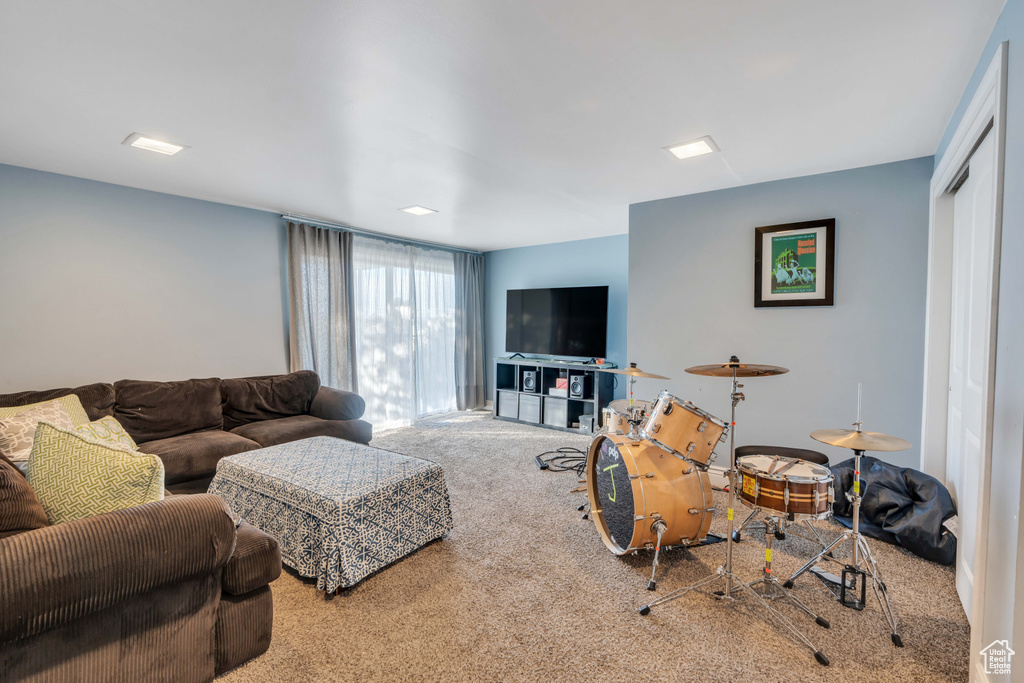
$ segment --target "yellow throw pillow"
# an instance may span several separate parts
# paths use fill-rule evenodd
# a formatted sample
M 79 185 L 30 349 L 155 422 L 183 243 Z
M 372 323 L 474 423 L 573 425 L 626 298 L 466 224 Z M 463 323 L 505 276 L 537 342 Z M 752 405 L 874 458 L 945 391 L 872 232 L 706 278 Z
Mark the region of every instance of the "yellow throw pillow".
M 73 431 L 66 431 L 42 421 L 38 427 L 29 460 L 28 480 L 52 525 L 160 500 L 164 497 L 164 467 L 159 457 L 112 447 Z
M 78 396 L 74 394 L 69 394 L 52 400 L 61 403 L 76 426 L 90 422 L 89 418 Z M 0 407 L 0 418 L 12 417 L 23 411 L 37 408 L 51 402 L 46 401 L 27 405 L 12 407 Z
M 79 425 L 74 428 L 77 432 L 92 439 L 123 450 L 132 451 L 137 451 L 137 445 L 132 438 L 124 429 L 122 425 L 112 416 L 106 416 L 99 420 Z
M 39 404 L 9 417 L 0 417 L 0 453 L 14 463 L 28 462 L 38 424 L 43 421 L 68 430 L 73 429 L 74 425 L 64 406 L 56 400 Z

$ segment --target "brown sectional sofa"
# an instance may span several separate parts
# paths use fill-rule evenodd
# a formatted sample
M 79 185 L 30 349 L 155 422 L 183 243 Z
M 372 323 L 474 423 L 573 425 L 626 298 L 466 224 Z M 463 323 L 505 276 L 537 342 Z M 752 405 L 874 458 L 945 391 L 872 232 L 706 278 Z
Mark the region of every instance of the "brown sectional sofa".
M 361 419 L 366 404 L 358 394 L 321 386 L 316 372 L 300 371 L 285 375 L 232 379 L 194 379 L 172 382 L 123 380 L 110 384 L 99 383 L 76 387 L 0 395 L 0 407 L 30 404 L 73 393 L 78 396 L 91 420 L 112 414 L 138 444 L 140 451 L 157 455 L 164 461 L 166 488 L 173 493 L 205 493 L 221 457 L 313 436 L 331 436 L 366 444 L 372 437 L 372 426 Z
M 0 463 L 0 535 L 0 680 L 84 681 L 89 680 L 156 681 L 207 681 L 267 651 L 274 617 L 270 584 L 281 572 L 281 552 L 275 539 L 234 517 L 223 500 L 211 494 L 171 495 L 165 500 L 53 526 L 24 512 L 21 498 L 34 498 L 21 473 L 7 460 Z M 158 455 L 164 461 L 168 488 L 177 493 L 204 492 L 220 457 L 311 436 L 326 435 L 367 443 L 373 434 L 369 424 L 359 419 L 366 405 L 358 395 L 321 386 L 315 372 L 299 372 L 286 375 L 225 380 L 205 379 L 163 383 L 131 380 L 73 388 L 0 395 L 0 406 L 24 405 L 75 393 L 91 419 L 113 414 L 145 452 Z
M 172 497 L 158 502 L 1 537 L 0 541 L 0 681 L 207 681 L 265 652 L 270 645 L 274 606 L 269 585 L 281 572 L 281 557 L 277 541 L 243 522 L 238 525 L 221 498 L 208 494 Z

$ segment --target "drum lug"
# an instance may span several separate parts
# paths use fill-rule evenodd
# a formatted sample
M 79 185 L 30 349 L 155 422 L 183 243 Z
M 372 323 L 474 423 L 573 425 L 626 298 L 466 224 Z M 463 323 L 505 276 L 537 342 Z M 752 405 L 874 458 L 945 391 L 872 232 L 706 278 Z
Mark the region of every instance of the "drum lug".
M 790 496 L 788 483 L 787 481 L 784 491 L 784 504 L 787 511 L 789 507 Z
M 670 400 L 668 403 L 667 401 L 662 411 L 665 416 L 670 415 L 674 408 L 673 404 Z
M 690 453 L 695 450 L 695 444 L 694 442 L 690 442 L 687 448 L 687 453 Z
M 706 427 L 706 420 L 703 420 L 698 426 L 697 431 L 701 433 L 705 431 Z
M 657 475 L 653 472 L 649 472 L 643 475 L 637 474 L 629 474 L 628 476 L 630 480 L 642 478 L 653 478 Z
M 705 513 L 715 513 L 715 507 L 711 507 L 703 509 L 694 508 L 690 508 L 688 511 L 689 514 L 694 515 Z
M 650 430 L 651 434 L 655 434 L 659 433 L 662 425 L 659 423 L 653 426 Z

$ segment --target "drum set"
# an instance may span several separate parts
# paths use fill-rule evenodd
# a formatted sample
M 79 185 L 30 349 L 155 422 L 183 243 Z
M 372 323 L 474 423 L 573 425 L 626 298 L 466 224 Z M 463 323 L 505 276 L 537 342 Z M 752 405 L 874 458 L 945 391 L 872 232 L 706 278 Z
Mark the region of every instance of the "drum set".
M 664 390 L 653 402 L 633 399 L 633 386 L 638 378 L 669 379 L 631 366 L 605 371 L 629 377 L 629 399 L 615 400 L 602 412 L 603 423 L 588 449 L 585 474 L 591 516 L 606 547 L 617 556 L 653 548 L 654 554 L 648 590 L 656 590 L 655 578 L 662 549 L 692 547 L 724 540 L 708 533 L 715 510 L 709 470 L 718 445 L 730 438 L 728 525 L 726 562 L 710 575 L 638 608 L 640 615 L 647 615 L 655 607 L 721 581 L 723 587 L 712 594 L 724 602 L 746 597 L 810 650 L 821 665 L 828 666 L 829 660 L 772 602 L 783 600 L 812 618 L 823 629 L 831 625 L 792 594 L 793 581 L 809 570 L 829 586 L 844 606 L 863 609 L 869 577 L 896 646 L 902 647 L 897 622 L 875 561 L 858 525 L 861 496 L 860 481 L 855 477 L 854 491 L 847 496 L 853 503 L 853 529 L 827 545 L 809 522 L 829 518 L 834 500 L 833 475 L 827 467 L 784 455 L 755 454 L 737 458 L 735 446 L 736 407 L 745 397 L 738 379 L 785 374 L 788 370 L 779 366 L 743 364 L 734 356 L 726 363 L 690 367 L 687 373 L 732 379 L 730 422 L 726 422 Z M 805 524 L 823 549 L 784 583 L 772 573 L 773 539 L 782 539 L 791 524 Z M 745 582 L 733 570 L 733 545 L 757 514 L 762 515 L 765 534 L 765 561 L 759 578 Z M 894 437 L 860 431 L 860 414 L 853 430 L 820 430 L 810 435 L 821 442 L 854 450 L 857 476 L 861 454 L 868 450 L 902 450 L 911 444 Z M 734 505 L 736 497 L 753 511 L 744 523 L 734 530 Z M 831 552 L 847 541 L 853 542 L 853 562 L 839 561 Z M 841 579 L 821 570 L 819 561 L 843 564 Z

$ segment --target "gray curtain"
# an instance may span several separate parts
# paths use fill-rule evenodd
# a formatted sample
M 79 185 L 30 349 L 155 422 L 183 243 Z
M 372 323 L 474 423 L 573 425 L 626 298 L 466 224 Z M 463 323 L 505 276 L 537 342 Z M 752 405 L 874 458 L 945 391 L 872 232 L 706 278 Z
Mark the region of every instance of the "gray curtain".
M 483 407 L 486 401 L 485 388 L 485 371 L 483 322 L 484 314 L 484 255 L 454 252 L 455 309 L 455 372 L 457 409 L 465 410 Z
M 355 365 L 355 341 L 352 318 L 353 312 L 353 237 L 352 233 L 322 228 L 288 221 L 290 358 L 291 370 L 311 370 L 317 372 L 323 385 L 357 392 Z

